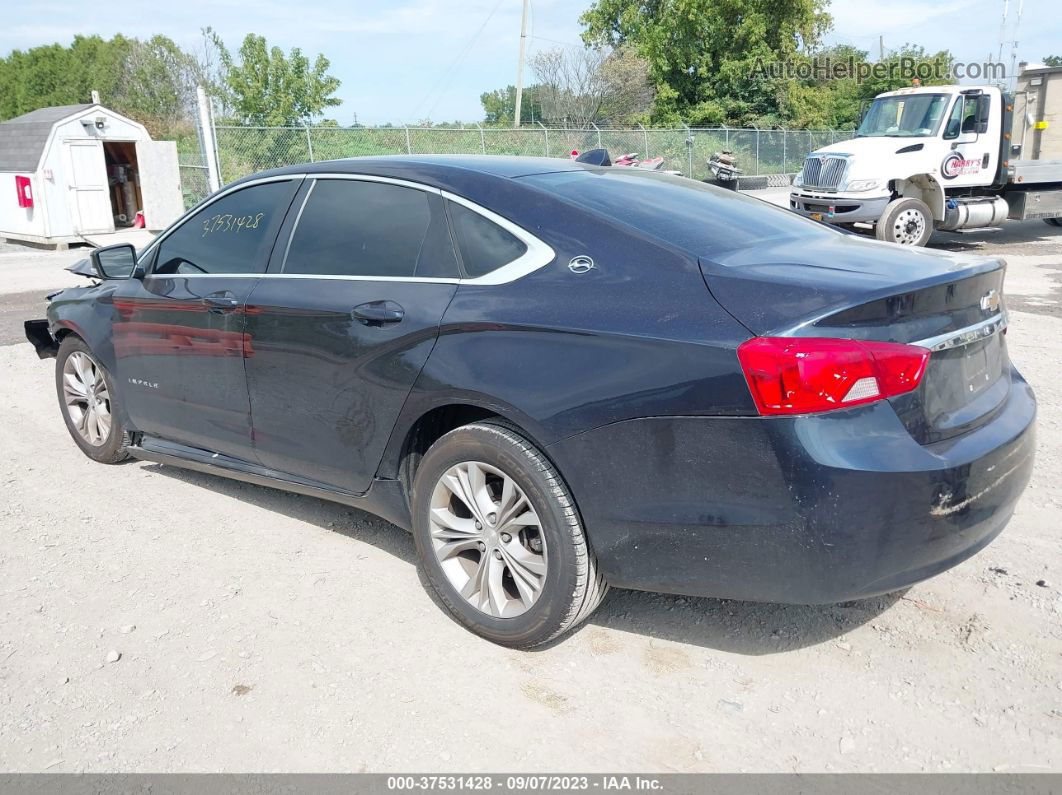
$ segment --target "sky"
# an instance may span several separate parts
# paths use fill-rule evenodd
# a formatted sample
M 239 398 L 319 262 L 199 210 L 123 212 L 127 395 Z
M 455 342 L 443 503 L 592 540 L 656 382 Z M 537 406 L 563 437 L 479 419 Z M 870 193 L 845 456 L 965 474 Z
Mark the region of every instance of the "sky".
M 189 50 L 200 45 L 200 29 L 210 24 L 235 51 L 246 33 L 255 31 L 286 50 L 297 46 L 311 56 L 322 52 L 331 62 L 331 72 L 343 82 L 337 94 L 343 103 L 326 114 L 343 124 L 413 123 L 420 120 L 473 122 L 482 119 L 480 93 L 515 83 L 522 0 L 254 0 L 166 1 L 143 5 L 97 0 L 92 3 L 52 0 L 18 3 L 8 0 L 0 14 L 0 53 L 56 42 L 69 43 L 76 33 L 146 38 L 161 32 Z M 880 35 L 887 50 L 911 41 L 934 51 L 947 48 L 962 62 L 998 57 L 1003 0 L 897 0 L 879 4 L 862 0 L 834 0 L 830 6 L 835 25 L 826 42 L 850 44 L 876 54 Z M 1025 0 L 1020 30 L 1005 34 L 1004 63 L 1010 63 L 1010 40 L 1019 40 L 1018 60 L 1037 61 L 1050 54 L 1062 55 L 1062 18 L 1055 0 Z M 580 44 L 579 15 L 591 0 L 532 0 L 527 51 Z M 1021 0 L 1011 0 L 1011 21 Z

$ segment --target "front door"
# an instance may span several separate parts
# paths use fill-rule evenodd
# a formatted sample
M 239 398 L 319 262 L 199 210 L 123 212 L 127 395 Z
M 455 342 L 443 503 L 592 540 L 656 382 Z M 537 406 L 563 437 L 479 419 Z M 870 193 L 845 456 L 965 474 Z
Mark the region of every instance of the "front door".
M 82 235 L 114 231 L 108 180 L 102 142 L 94 139 L 74 140 L 65 141 L 69 210 L 75 232 Z
M 988 185 L 992 183 L 999 166 L 997 160 L 1000 150 L 999 132 L 1001 127 L 999 102 L 993 103 L 990 94 L 959 94 L 954 101 L 942 133 L 943 140 L 951 145 L 946 149 L 939 167 L 942 185 L 946 189 Z M 980 129 L 980 122 L 987 120 L 987 128 L 983 133 Z
M 226 193 L 181 223 L 142 257 L 149 271 L 143 279 L 124 281 L 114 297 L 113 337 L 118 379 L 129 416 L 137 430 L 153 436 L 247 460 L 254 460 L 244 360 L 254 354 L 254 343 L 246 331 L 246 300 L 267 264 L 278 230 L 302 178 L 286 178 Z
M 278 242 L 269 272 L 257 285 L 248 302 L 247 333 L 255 348 L 246 360 L 257 454 L 264 466 L 354 493 L 367 491 L 405 399 L 435 343 L 441 319 L 457 287 L 457 265 L 439 192 L 393 182 L 321 177 L 304 189 Z

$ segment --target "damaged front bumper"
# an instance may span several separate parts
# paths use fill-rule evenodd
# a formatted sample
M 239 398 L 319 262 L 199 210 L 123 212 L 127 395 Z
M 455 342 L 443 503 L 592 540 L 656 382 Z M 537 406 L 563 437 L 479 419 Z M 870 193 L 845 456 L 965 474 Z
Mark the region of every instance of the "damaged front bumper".
M 32 344 L 39 358 L 43 359 L 56 357 L 58 352 L 59 344 L 52 335 L 49 328 L 49 321 L 45 319 L 36 319 L 24 321 L 25 333 L 28 341 Z

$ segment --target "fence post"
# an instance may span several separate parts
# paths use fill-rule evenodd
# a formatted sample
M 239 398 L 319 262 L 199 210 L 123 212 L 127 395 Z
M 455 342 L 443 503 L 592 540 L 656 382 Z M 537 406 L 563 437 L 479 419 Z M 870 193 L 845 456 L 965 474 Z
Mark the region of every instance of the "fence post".
M 782 172 L 783 174 L 788 173 L 787 146 L 786 128 L 782 127 L 783 137 L 782 135 L 783 143 L 783 165 Z
M 314 154 L 312 144 L 311 138 L 310 129 L 308 125 L 304 125 L 305 132 L 308 151 L 309 157 L 309 162 L 315 162 Z
M 693 180 L 693 155 L 694 141 L 691 130 L 687 124 L 683 123 L 683 125 L 686 131 L 686 144 L 688 156 L 688 177 Z
M 729 140 L 729 128 L 725 123 L 722 125 L 725 133 L 725 144 L 724 148 L 728 150 L 730 149 Z
M 755 174 L 760 176 L 760 130 L 754 124 L 752 128 L 756 130 L 756 136 L 755 157 L 756 169 Z
M 212 116 L 210 112 L 209 103 L 205 89 L 200 84 L 197 88 L 199 123 L 207 169 L 208 185 L 211 193 L 218 191 L 221 187 L 219 164 L 217 154 L 215 132 Z
M 550 158 L 549 132 L 548 128 L 540 121 L 537 122 L 542 129 L 544 134 L 545 148 L 545 156 Z
M 601 131 L 595 123 L 591 122 L 591 125 L 596 132 L 597 136 L 597 147 L 602 149 L 602 144 Z
M 485 140 L 485 135 L 482 126 L 478 123 L 476 123 L 476 127 L 478 128 L 480 137 L 481 145 L 481 153 L 486 155 Z
M 648 159 L 650 155 L 649 147 L 649 143 L 647 131 L 643 124 L 639 123 L 638 127 L 642 130 L 643 134 L 644 147 L 643 151 L 644 153 L 643 158 Z
M 410 134 L 409 129 L 407 125 L 404 125 L 406 143 L 407 151 L 407 155 L 412 153 L 411 149 L 411 145 Z

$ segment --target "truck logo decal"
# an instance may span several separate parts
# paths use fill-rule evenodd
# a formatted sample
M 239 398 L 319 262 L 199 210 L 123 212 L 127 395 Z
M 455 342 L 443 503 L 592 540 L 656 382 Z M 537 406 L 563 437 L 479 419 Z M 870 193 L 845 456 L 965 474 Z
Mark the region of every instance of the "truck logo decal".
M 974 174 L 981 170 L 981 161 L 964 159 L 963 155 L 957 152 L 952 152 L 946 156 L 941 165 L 941 174 L 946 179 L 953 179 L 961 175 L 968 174 Z

